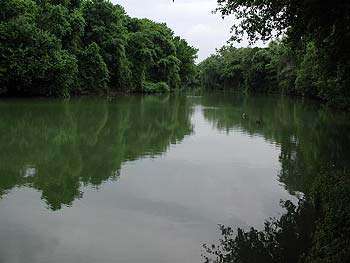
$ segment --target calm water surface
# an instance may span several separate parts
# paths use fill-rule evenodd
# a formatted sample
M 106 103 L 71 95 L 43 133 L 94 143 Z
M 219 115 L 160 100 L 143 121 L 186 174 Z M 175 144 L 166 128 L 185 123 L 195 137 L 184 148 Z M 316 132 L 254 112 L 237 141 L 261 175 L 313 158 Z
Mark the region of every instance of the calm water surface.
M 59 263 L 63 262 L 102 263 L 118 262 L 125 263 L 184 263 L 201 262 L 201 244 L 218 239 L 217 224 L 228 224 L 238 227 L 254 226 L 260 228 L 266 218 L 279 216 L 283 211 L 279 204 L 281 199 L 297 200 L 321 166 L 329 162 L 341 167 L 350 165 L 350 149 L 349 116 L 323 108 L 313 103 L 277 97 L 243 97 L 227 93 L 198 96 L 123 97 L 112 100 L 87 98 L 67 101 L 43 100 L 2 100 L 0 106 L 0 263 L 7 263 Z

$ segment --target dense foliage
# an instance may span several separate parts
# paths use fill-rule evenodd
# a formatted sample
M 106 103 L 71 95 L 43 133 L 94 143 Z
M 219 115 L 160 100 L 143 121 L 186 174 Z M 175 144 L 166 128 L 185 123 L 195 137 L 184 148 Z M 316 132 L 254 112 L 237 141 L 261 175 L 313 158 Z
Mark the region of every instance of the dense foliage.
M 281 40 L 271 42 L 267 48 L 237 48 L 226 46 L 200 64 L 202 85 L 208 89 L 232 88 L 236 90 L 286 93 L 319 98 L 337 107 L 350 107 L 350 101 L 350 2 L 341 0 L 336 1 L 306 0 L 218 0 L 218 11 L 224 16 L 233 14 L 236 18 L 231 41 L 239 41 L 246 35 L 252 43 L 259 39 L 266 41 L 279 36 Z M 268 220 L 262 230 L 255 229 L 245 230 L 239 228 L 236 232 L 232 227 L 220 226 L 222 237 L 218 245 L 205 245 L 204 262 L 230 263 L 273 262 L 350 262 L 350 188 L 348 160 L 344 162 L 343 156 L 335 153 L 330 163 L 323 162 L 322 154 L 313 148 L 299 147 L 307 142 L 295 133 L 285 138 L 274 138 L 282 142 L 280 161 L 282 166 L 280 178 L 291 190 L 304 193 L 298 206 L 289 201 L 282 203 L 287 211 L 281 218 Z M 207 115 L 221 126 L 230 126 L 233 117 L 240 118 L 240 124 L 255 133 L 264 125 L 267 138 L 275 136 L 267 126 L 271 125 L 269 118 L 273 113 L 281 116 L 280 129 L 288 130 L 287 124 L 293 120 L 296 116 L 284 116 L 284 111 L 274 104 L 274 112 L 264 112 L 264 108 L 259 108 L 260 112 L 255 114 L 245 111 L 242 119 L 242 112 L 233 112 L 230 108 L 225 114 L 225 118 L 217 119 L 218 113 Z M 323 138 L 316 135 L 308 139 L 327 142 L 322 151 L 326 152 L 332 143 L 332 136 Z M 305 129 L 309 131 L 322 129 L 321 121 L 314 127 L 298 127 L 299 132 Z M 304 159 L 316 160 L 317 166 L 305 165 Z M 309 118 L 310 125 L 315 119 Z M 297 115 L 296 109 L 292 115 Z
M 201 80 L 204 88 L 211 89 L 232 89 L 248 91 L 293 93 L 297 93 L 297 89 L 295 83 L 297 74 L 295 64 L 292 60 L 292 54 L 291 50 L 285 43 L 276 41 L 270 43 L 269 48 L 237 48 L 230 46 L 225 46 L 218 50 L 216 54 L 211 56 L 200 64 Z M 308 87 L 304 89 L 309 92 Z
M 349 76 L 336 73 L 336 76 L 332 77 L 330 72 L 323 69 L 325 62 L 320 58 L 319 51 L 314 42 L 308 42 L 304 50 L 297 50 L 292 48 L 290 44 L 286 40 L 271 42 L 267 48 L 236 48 L 232 46 L 225 46 L 218 50 L 216 54 L 211 56 L 200 64 L 200 74 L 203 87 L 210 90 L 217 89 L 225 89 L 242 90 L 246 92 L 268 92 L 288 94 L 311 97 L 325 101 L 334 106 L 341 107 L 350 107 L 350 91 L 348 88 L 347 80 L 343 80 Z
M 195 64 L 197 50 L 188 45 L 186 41 L 178 37 L 164 24 L 156 23 L 146 19 L 129 18 L 121 6 L 113 4 L 107 0 L 1 0 L 0 5 L 0 94 L 14 96 L 42 95 L 47 96 L 68 96 L 72 94 L 107 92 L 161 92 L 185 87 L 194 82 Z
M 229 46 L 222 49 L 202 63 L 202 79 L 205 87 L 214 88 L 224 84 L 234 87 L 240 86 L 247 90 L 254 90 L 282 92 L 318 98 L 340 107 L 350 107 L 350 32 L 349 28 L 350 20 L 350 2 L 340 0 L 336 1 L 306 0 L 265 1 L 257 0 L 218 0 L 219 5 L 218 10 L 223 16 L 233 15 L 237 18 L 233 28 L 232 41 L 239 41 L 246 35 L 253 44 L 258 38 L 266 41 L 280 36 L 284 41 L 272 42 L 268 48 L 257 49 L 259 48 L 235 49 Z

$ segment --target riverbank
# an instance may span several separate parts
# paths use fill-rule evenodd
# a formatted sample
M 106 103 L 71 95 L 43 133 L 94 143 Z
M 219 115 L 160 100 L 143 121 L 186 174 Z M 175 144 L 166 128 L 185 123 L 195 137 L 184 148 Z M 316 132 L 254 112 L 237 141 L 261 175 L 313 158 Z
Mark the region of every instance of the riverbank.
M 333 71 L 324 69 L 327 65 L 325 61 L 320 60 L 319 53 L 323 52 L 312 42 L 305 47 L 298 49 L 290 43 L 286 41 L 276 41 L 270 43 L 268 47 L 264 48 L 237 48 L 228 45 L 221 48 L 216 53 L 200 63 L 199 68 L 201 82 L 204 88 L 208 90 L 216 90 L 226 86 L 229 89 L 234 89 L 249 93 L 274 93 L 313 98 L 333 107 L 346 109 L 350 109 L 350 93 L 349 93 L 347 76 Z M 344 61 L 344 71 L 346 71 L 346 64 Z
M 0 95 L 17 96 L 31 96 L 68 97 L 75 94 L 116 93 L 144 92 L 149 93 L 166 92 L 190 85 L 194 81 L 197 50 L 188 44 L 187 41 L 175 35 L 173 31 L 163 23 L 157 23 L 147 19 L 132 18 L 127 15 L 123 7 L 106 0 L 100 1 L 91 1 L 85 0 L 65 3 L 41 2 L 29 0 L 3 0 L 0 4 L 2 18 L 0 28 L 1 41 L 0 46 Z

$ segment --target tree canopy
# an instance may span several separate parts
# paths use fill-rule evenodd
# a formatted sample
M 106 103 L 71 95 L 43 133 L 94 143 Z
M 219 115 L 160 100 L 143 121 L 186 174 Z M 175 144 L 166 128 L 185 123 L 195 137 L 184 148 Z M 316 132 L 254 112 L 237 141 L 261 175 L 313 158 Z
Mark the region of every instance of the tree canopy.
M 184 40 L 175 36 L 173 31 L 164 24 L 158 23 L 145 19 L 138 19 L 129 17 L 121 6 L 112 4 L 109 0 L 2 0 L 0 6 L 0 94 L 10 96 L 63 96 L 67 97 L 73 94 L 109 92 L 161 92 L 189 86 L 195 82 L 195 61 L 198 50 L 192 47 Z
M 350 4 L 347 0 L 336 0 L 334 1 L 326 0 L 231 0 L 218 0 L 218 6 L 217 11 L 224 16 L 233 14 L 237 19 L 233 27 L 233 39 L 241 39 L 245 33 L 253 43 L 257 39 L 269 40 L 275 36 L 286 35 L 294 42 L 300 42 L 306 37 L 311 37 L 318 42 L 333 46 L 342 51 L 349 43 Z
M 350 46 L 350 2 L 338 0 L 339 1 L 303 0 L 294 1 L 288 0 L 274 0 L 270 1 L 262 0 L 218 0 L 217 12 L 221 13 L 223 17 L 231 15 L 235 17 L 230 45 L 223 47 L 201 64 L 201 77 L 204 87 L 216 88 L 224 86 L 249 91 L 279 92 L 314 97 L 338 107 L 350 107 Z M 252 44 L 258 40 L 271 41 L 267 48 L 249 48 L 237 49 L 233 47 L 234 41 L 239 41 L 247 37 Z

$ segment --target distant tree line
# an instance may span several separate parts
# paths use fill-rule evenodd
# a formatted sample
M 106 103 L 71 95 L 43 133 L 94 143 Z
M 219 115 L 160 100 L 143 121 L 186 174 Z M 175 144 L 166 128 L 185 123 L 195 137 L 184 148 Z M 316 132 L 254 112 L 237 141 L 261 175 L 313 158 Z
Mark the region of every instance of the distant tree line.
M 0 5 L 0 95 L 15 96 L 60 96 L 67 97 L 73 94 L 120 92 L 162 92 L 181 88 L 192 84 L 195 80 L 195 62 L 197 50 L 189 45 L 186 41 L 174 35 L 173 31 L 164 24 L 153 22 L 147 19 L 130 18 L 121 6 L 112 4 L 109 0 L 1 0 Z
M 333 105 L 344 107 L 350 106 L 350 2 L 341 0 L 332 1 L 284 0 L 261 1 L 257 0 L 218 0 L 219 8 L 216 10 L 224 16 L 233 15 L 237 18 L 233 28 L 233 35 L 231 41 L 240 41 L 246 35 L 252 44 L 259 39 L 267 41 L 273 39 L 280 38 L 274 41 L 266 48 L 235 48 L 230 45 L 224 47 L 200 64 L 202 84 L 208 89 L 232 88 L 248 91 L 278 92 L 313 97 L 326 101 Z

